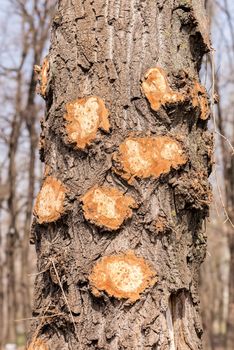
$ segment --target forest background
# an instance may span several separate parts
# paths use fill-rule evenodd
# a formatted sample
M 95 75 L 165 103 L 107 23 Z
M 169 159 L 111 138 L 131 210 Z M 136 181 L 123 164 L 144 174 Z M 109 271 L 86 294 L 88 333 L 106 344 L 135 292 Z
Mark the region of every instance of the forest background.
M 37 73 L 35 67 L 41 65 L 49 47 L 50 25 L 55 12 L 56 0 L 1 0 L 0 11 L 0 41 L 1 45 L 0 58 L 0 237 L 0 349 L 7 343 L 16 343 L 19 347 L 24 345 L 30 323 L 33 294 L 33 283 L 36 272 L 36 258 L 34 246 L 29 245 L 33 205 L 35 197 L 39 189 L 43 171 L 43 166 L 39 159 L 39 144 L 40 124 L 44 111 L 44 100 L 36 93 Z M 231 301 L 234 294 L 234 282 L 231 278 L 234 267 L 234 247 L 232 236 L 234 232 L 234 122 L 233 112 L 234 108 L 234 3 L 230 0 L 212 0 L 206 2 L 207 12 L 209 17 L 213 51 L 205 56 L 200 77 L 210 96 L 213 113 L 209 125 L 214 134 L 216 149 L 214 157 L 215 163 L 210 180 L 213 187 L 213 199 L 209 217 L 204 228 L 207 232 L 208 240 L 207 256 L 202 268 L 200 279 L 201 309 L 204 328 L 204 348 L 208 350 L 227 349 L 227 333 L 234 328 L 231 310 L 232 306 Z

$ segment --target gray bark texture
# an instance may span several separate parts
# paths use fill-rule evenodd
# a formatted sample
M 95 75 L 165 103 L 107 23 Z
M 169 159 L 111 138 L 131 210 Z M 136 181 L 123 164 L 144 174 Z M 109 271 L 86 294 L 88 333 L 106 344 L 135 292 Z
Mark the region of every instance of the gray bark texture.
M 64 213 L 59 219 L 48 223 L 40 223 L 34 218 L 32 229 L 38 260 L 38 273 L 35 283 L 33 314 L 34 318 L 31 329 L 31 344 L 35 341 L 42 342 L 40 349 L 55 349 L 60 350 L 77 349 L 140 350 L 144 349 L 187 350 L 201 349 L 202 327 L 199 312 L 198 282 L 200 265 L 204 259 L 206 248 L 204 221 L 208 213 L 210 190 L 208 179 L 211 168 L 212 138 L 207 129 L 207 120 L 200 119 L 201 109 L 192 104 L 189 95 L 189 90 L 198 75 L 203 55 L 209 50 L 209 45 L 204 4 L 202 0 L 59 0 L 57 13 L 53 19 L 51 45 L 48 57 L 49 64 L 48 79 L 45 96 L 46 110 L 41 137 L 41 158 L 46 164 L 46 177 L 51 176 L 61 181 L 67 188 Z M 158 176 L 136 177 L 130 182 L 113 170 L 115 165 L 113 155 L 128 136 L 145 137 L 168 136 L 182 142 L 187 159 L 186 163 Z M 102 290 L 99 295 L 93 293 L 90 278 L 93 267 L 104 257 L 124 254 L 129 251 L 145 260 L 156 275 L 156 281 L 149 284 L 135 301 L 115 296 Z M 79 149 L 67 141 L 65 116 L 67 103 L 88 96 L 99 96 L 109 111 L 110 132 L 98 130 L 96 137 L 85 149 Z M 81 198 L 95 185 L 115 188 L 134 198 L 137 205 L 133 210 L 133 214 L 116 230 L 102 228 L 85 218 Z M 161 67 L 166 73 L 171 90 L 185 94 L 183 100 L 162 106 L 154 112 L 140 87 L 146 73 L 152 67 Z

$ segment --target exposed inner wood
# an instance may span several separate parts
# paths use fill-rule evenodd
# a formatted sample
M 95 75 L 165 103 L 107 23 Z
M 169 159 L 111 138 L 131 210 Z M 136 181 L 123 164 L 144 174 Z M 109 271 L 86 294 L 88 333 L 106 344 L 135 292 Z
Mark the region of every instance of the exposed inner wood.
M 152 109 L 156 111 L 163 105 L 172 103 L 174 104 L 180 102 L 184 100 L 184 96 L 182 94 L 172 90 L 169 85 L 166 75 L 165 71 L 160 67 L 156 67 L 148 70 L 145 75 L 145 79 L 142 85 L 142 89 L 144 93 L 149 101 Z
M 107 132 L 110 128 L 108 117 L 109 112 L 106 108 L 102 99 L 95 96 L 91 96 L 70 102 L 66 104 L 67 114 L 64 115 L 67 122 L 68 122 L 66 126 L 67 135 L 70 142 L 75 143 L 78 148 L 82 149 L 86 147 L 91 141 L 95 139 L 98 129 L 100 128 Z
M 100 291 L 105 291 L 111 296 L 118 298 L 123 298 L 128 299 L 133 302 L 140 298 L 140 293 L 144 292 L 144 289 L 152 285 L 156 282 L 155 273 L 150 268 L 143 258 L 137 257 L 131 250 L 125 254 L 121 254 L 104 257 L 96 263 L 89 278 L 91 284 L 93 288 L 93 292 L 96 296 L 100 296 Z
M 49 348 L 45 341 L 41 339 L 37 339 L 33 341 L 32 342 L 27 349 L 28 350 L 49 350 Z
M 180 143 L 171 137 L 165 136 L 160 136 L 156 137 L 143 137 L 139 138 L 129 137 L 119 146 L 119 152 L 113 156 L 117 164 L 115 170 L 125 178 L 131 181 L 135 177 L 146 178 L 151 176 L 153 177 L 157 177 L 165 173 L 169 172 L 171 168 L 175 168 L 186 163 L 187 159 Z
M 40 92 L 43 97 L 45 97 L 46 93 L 47 86 L 48 80 L 49 63 L 49 62 L 48 58 L 45 58 L 43 62 L 42 69 L 41 69 L 40 86 Z
M 84 214 L 85 218 L 89 220 L 99 226 L 103 226 L 109 229 L 117 230 L 121 226 L 125 219 L 132 217 L 132 212 L 131 208 L 137 207 L 133 198 L 114 188 L 106 187 L 102 187 L 96 186 L 91 189 L 82 197 Z
M 45 180 L 39 193 L 36 199 L 34 210 L 34 213 L 37 218 L 39 224 L 52 222 L 57 220 L 63 214 L 64 210 L 64 202 L 65 198 L 66 190 L 65 186 L 61 182 L 61 181 L 49 175 Z
M 199 107 L 200 111 L 200 117 L 202 120 L 206 120 L 209 116 L 210 112 L 209 107 L 209 103 L 207 97 L 207 93 L 205 87 L 200 84 L 196 81 L 194 83 L 194 87 L 191 92 L 192 103 L 194 107 Z
M 209 104 L 205 87 L 200 84 L 197 80 L 194 80 L 192 89 L 181 89 L 180 92 L 173 91 L 169 84 L 167 76 L 165 71 L 160 67 L 156 67 L 154 68 L 150 68 L 145 75 L 145 79 L 142 84 L 142 90 L 146 97 L 150 103 L 152 110 L 156 111 L 162 106 L 179 103 L 191 99 L 192 103 L 194 107 L 198 107 L 200 111 L 200 118 L 205 121 L 209 116 Z

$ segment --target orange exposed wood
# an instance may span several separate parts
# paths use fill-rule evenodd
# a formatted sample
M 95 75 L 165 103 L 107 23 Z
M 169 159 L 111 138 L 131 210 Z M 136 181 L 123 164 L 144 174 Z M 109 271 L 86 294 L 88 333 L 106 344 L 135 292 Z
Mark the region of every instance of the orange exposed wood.
M 187 159 L 183 151 L 181 144 L 176 140 L 167 136 L 160 136 L 156 137 L 128 137 L 119 147 L 119 152 L 114 155 L 114 159 L 116 163 L 114 170 L 123 177 L 129 180 L 135 177 L 144 178 L 151 177 L 158 177 L 162 174 L 169 172 L 171 168 L 175 168 L 186 163 Z
M 158 216 L 155 221 L 155 228 L 157 233 L 160 234 L 164 232 L 168 229 L 168 224 L 166 218 L 161 216 Z
M 96 96 L 92 96 L 83 98 L 67 103 L 66 108 L 67 112 L 64 117 L 67 122 L 66 129 L 67 135 L 69 142 L 76 144 L 77 148 L 83 149 L 93 141 L 96 137 L 97 132 L 99 128 L 100 128 L 107 132 L 110 128 L 108 117 L 109 113 L 102 99 Z
M 46 93 L 47 86 L 48 80 L 49 63 L 49 62 L 48 58 L 45 58 L 43 62 L 42 69 L 41 68 L 40 87 L 40 92 L 43 97 L 45 97 Z
M 145 95 L 149 101 L 152 109 L 156 111 L 162 106 L 172 103 L 173 104 L 180 102 L 184 100 L 184 98 L 182 94 L 174 91 L 170 88 L 165 71 L 162 68 L 156 67 L 148 70 L 145 75 L 145 79 L 142 85 L 142 89 Z
M 63 214 L 64 210 L 64 204 L 66 189 L 62 182 L 51 176 L 48 176 L 45 180 L 39 193 L 37 197 L 34 209 L 34 215 L 36 216 L 39 223 L 47 223 L 52 222 L 56 220 Z
M 49 350 L 49 348 L 47 344 L 41 339 L 36 339 L 35 341 L 34 339 L 27 349 L 28 350 Z
M 121 298 L 128 299 L 133 302 L 140 298 L 140 294 L 148 287 L 153 285 L 156 281 L 155 274 L 143 258 L 137 257 L 131 250 L 126 253 L 113 256 L 108 256 L 104 257 L 95 265 L 89 278 L 92 288 L 93 295 L 100 296 L 100 291 L 105 291 L 111 296 L 121 299 Z
M 194 83 L 194 87 L 191 92 L 192 103 L 193 107 L 199 107 L 200 109 L 200 119 L 205 120 L 209 117 L 209 105 L 208 101 L 207 94 L 205 87 L 201 85 L 196 81 Z
M 103 226 L 109 229 L 115 230 L 119 228 L 124 221 L 126 219 L 132 216 L 132 212 L 131 208 L 135 207 L 136 204 L 133 198 L 114 188 L 96 186 L 91 189 L 82 197 L 84 214 L 85 218 L 89 220 L 99 226 Z
M 200 107 L 200 118 L 205 121 L 209 115 L 209 104 L 206 90 L 204 86 L 200 85 L 198 81 L 194 80 L 193 84 L 193 88 L 188 91 L 181 91 L 179 92 L 173 91 L 169 85 L 166 73 L 163 69 L 159 67 L 155 67 L 148 70 L 145 76 L 145 79 L 142 84 L 142 89 L 146 97 L 150 103 L 152 109 L 156 111 L 162 106 L 164 106 L 167 104 L 173 104 L 187 100 L 191 100 L 193 107 Z

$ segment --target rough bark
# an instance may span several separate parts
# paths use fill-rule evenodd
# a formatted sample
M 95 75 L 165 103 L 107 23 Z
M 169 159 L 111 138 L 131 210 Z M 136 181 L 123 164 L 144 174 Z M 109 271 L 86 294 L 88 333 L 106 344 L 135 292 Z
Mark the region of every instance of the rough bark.
M 67 1 L 63 0 L 58 2 L 58 11 L 54 18 L 46 84 L 46 115 L 43 124 L 41 156 L 46 165 L 45 177 L 53 190 L 59 193 L 59 203 L 64 200 L 63 208 L 54 217 L 42 218 L 40 210 L 46 195 L 45 187 L 37 202 L 33 227 L 40 274 L 36 278 L 33 314 L 36 318 L 32 325 L 31 345 L 35 341 L 40 342 L 51 349 L 180 349 L 201 349 L 202 328 L 199 315 L 198 280 L 199 267 L 205 256 L 206 240 L 203 223 L 207 215 L 210 196 L 208 177 L 211 167 L 212 139 L 207 129 L 207 120 L 201 120 L 202 111 L 194 94 L 194 82 L 198 77 L 201 60 L 209 45 L 203 1 L 153 1 L 121 0 Z M 113 154 L 118 154 L 120 145 L 128 138 L 163 136 L 177 140 L 185 150 L 186 162 L 158 176 L 134 176 L 129 180 L 118 171 Z M 134 259 L 144 259 L 148 270 L 147 288 L 131 297 L 123 299 L 107 289 L 98 293 L 93 290 L 95 266 L 102 270 L 103 257 L 128 254 L 132 257 L 134 251 Z M 98 130 L 95 138 L 88 146 L 78 149 L 67 137 L 67 125 L 69 118 L 66 104 L 88 96 L 97 96 L 103 100 L 109 112 L 110 131 Z M 99 228 L 97 219 L 89 220 L 83 208 L 84 197 L 93 186 L 112 187 L 132 197 L 137 204 L 122 225 L 116 230 Z M 154 67 L 160 67 L 167 77 L 170 90 L 167 101 L 156 112 L 152 109 L 141 89 L 141 84 L 147 71 Z M 176 90 L 180 98 L 173 103 L 169 103 Z M 156 273 L 156 283 L 152 276 L 151 270 Z M 200 90 L 196 96 L 204 95 Z

